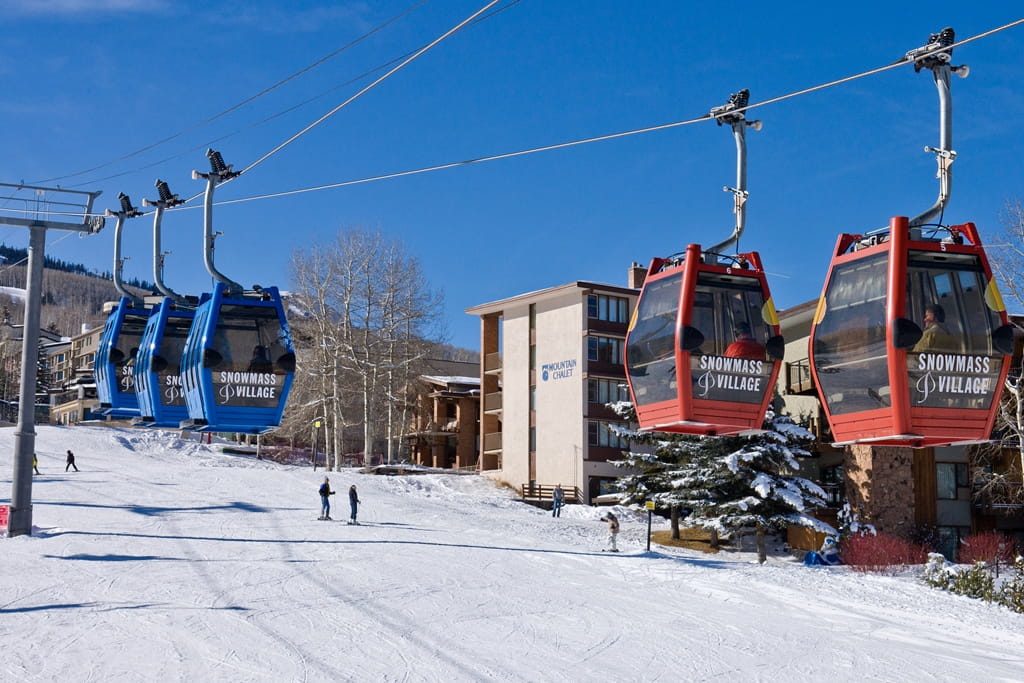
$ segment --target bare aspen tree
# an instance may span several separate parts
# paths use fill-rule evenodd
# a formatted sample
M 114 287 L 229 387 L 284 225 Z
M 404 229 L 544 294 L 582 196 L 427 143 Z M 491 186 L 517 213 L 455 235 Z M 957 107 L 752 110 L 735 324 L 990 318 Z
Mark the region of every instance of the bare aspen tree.
M 418 261 L 405 253 L 402 243 L 387 239 L 379 232 L 348 230 L 339 234 L 331 245 L 315 245 L 309 250 L 294 253 L 292 263 L 296 302 L 305 312 L 301 327 L 310 365 L 296 376 L 296 388 L 305 401 L 293 411 L 297 420 L 305 409 L 307 421 L 319 410 L 328 415 L 335 466 L 340 466 L 345 449 L 347 428 L 361 427 L 362 449 L 368 463 L 377 443 L 383 442 L 389 462 L 394 459 L 408 420 L 407 388 L 419 369 L 418 362 L 424 355 L 424 347 L 436 343 L 441 311 L 441 297 L 429 289 Z
M 978 487 L 976 494 L 990 503 L 1007 509 L 1024 504 L 1024 486 L 1021 481 L 1024 474 L 1024 375 L 1021 368 L 1021 359 L 1019 350 L 1014 357 L 999 405 L 995 427 L 996 438 L 993 443 L 977 448 L 972 458 L 972 479 Z M 988 251 L 991 267 L 1000 287 L 1006 295 L 1008 307 L 1020 311 L 1024 306 L 1024 206 L 1019 200 L 1008 202 L 1002 214 L 1002 230 L 1000 242 Z M 1013 462 L 1001 468 L 999 463 L 1007 453 L 1014 453 Z

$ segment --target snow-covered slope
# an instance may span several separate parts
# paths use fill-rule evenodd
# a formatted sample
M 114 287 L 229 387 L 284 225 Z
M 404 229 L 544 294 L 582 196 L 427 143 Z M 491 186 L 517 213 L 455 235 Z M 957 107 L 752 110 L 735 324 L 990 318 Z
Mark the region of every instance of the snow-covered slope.
M 622 509 L 621 554 L 602 553 L 605 531 L 600 509 L 568 505 L 560 519 L 524 504 L 480 477 L 447 475 L 375 476 L 349 471 L 327 473 L 333 486 L 332 517 L 348 517 L 347 489 L 356 483 L 362 503 L 359 526 L 315 521 L 323 473 L 225 454 L 170 433 L 94 428 L 40 427 L 37 442 L 41 473 L 33 482 L 34 534 L 0 540 L 3 574 L 0 596 L 0 679 L 7 681 L 696 681 L 701 680 L 1020 681 L 1024 670 L 1024 615 L 928 588 L 911 578 L 860 575 L 841 568 L 810 569 L 780 557 L 761 567 L 746 553 L 644 552 L 646 518 Z M 13 428 L 0 431 L 0 503 L 10 503 Z M 64 473 L 65 449 L 74 449 L 81 472 Z

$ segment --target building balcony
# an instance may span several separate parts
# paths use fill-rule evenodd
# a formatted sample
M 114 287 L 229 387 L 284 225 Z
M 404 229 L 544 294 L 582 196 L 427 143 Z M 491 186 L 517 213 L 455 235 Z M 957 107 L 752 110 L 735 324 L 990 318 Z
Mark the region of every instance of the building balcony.
M 503 392 L 499 391 L 486 394 L 484 398 L 484 412 L 487 414 L 495 414 L 499 416 L 501 415 L 503 407 Z
M 797 361 L 785 364 L 785 384 L 787 393 L 793 395 L 812 395 L 816 393 L 810 370 L 809 361 L 808 357 Z
M 499 352 L 486 354 L 484 358 L 484 375 L 501 375 L 502 371 L 502 358 Z
M 483 437 L 483 452 L 489 454 L 500 453 L 502 449 L 502 432 L 497 432 L 495 433 L 485 434 Z

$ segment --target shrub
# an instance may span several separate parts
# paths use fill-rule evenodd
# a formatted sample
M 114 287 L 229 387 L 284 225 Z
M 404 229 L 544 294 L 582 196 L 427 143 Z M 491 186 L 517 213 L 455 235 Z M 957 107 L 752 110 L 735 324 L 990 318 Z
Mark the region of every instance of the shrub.
M 977 599 L 992 601 L 995 595 L 994 580 L 984 561 L 977 561 L 968 569 L 962 569 L 954 574 L 951 578 L 949 590 L 954 593 Z
M 856 571 L 869 572 L 892 573 L 904 570 L 909 565 L 924 564 L 927 558 L 927 548 L 890 534 L 879 533 L 874 535 L 858 534 L 851 536 L 843 541 L 840 554 L 844 562 Z
M 980 561 L 992 564 L 998 561 L 1003 564 L 1009 565 L 1013 563 L 1015 554 L 1012 540 L 1006 536 L 997 532 L 992 531 L 973 535 L 964 539 L 961 543 L 957 555 L 957 562 L 961 564 L 973 564 Z
M 929 553 L 927 559 L 925 566 L 922 572 L 922 580 L 930 586 L 944 590 L 950 590 L 955 570 L 942 554 L 938 553 Z
M 1001 604 L 1016 612 L 1024 613 L 1024 555 L 1016 558 L 1014 565 L 1014 576 L 1005 582 L 996 596 L 996 600 Z

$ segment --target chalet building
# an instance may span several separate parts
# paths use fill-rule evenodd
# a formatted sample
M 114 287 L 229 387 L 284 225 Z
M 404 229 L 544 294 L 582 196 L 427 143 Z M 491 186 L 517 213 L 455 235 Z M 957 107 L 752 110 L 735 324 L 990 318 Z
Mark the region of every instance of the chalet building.
M 417 407 L 414 413 L 414 425 L 406 436 L 409 446 L 410 458 L 415 464 L 443 468 L 473 468 L 477 465 L 479 450 L 479 431 L 480 381 L 479 376 L 451 375 L 422 375 L 417 378 L 415 391 Z M 478 371 L 479 364 L 465 364 L 474 371 Z
M 561 484 L 568 498 L 589 502 L 598 495 L 612 491 L 612 483 L 621 472 L 607 461 L 618 459 L 627 444 L 607 428 L 621 420 L 605 403 L 629 400 L 623 361 L 624 343 L 629 320 L 639 292 L 634 281 L 627 287 L 579 281 L 469 308 L 466 313 L 480 317 L 481 334 L 480 388 L 483 404 L 480 420 L 481 449 L 480 472 L 521 490 L 525 497 L 545 497 L 556 484 Z M 630 270 L 631 277 L 643 277 L 645 269 L 636 266 Z
M 54 392 L 51 399 L 50 424 L 70 425 L 89 420 L 103 418 L 93 412 L 99 405 L 93 371 L 94 361 L 103 327 L 99 326 L 90 330 L 86 330 L 71 338 L 69 348 L 57 359 L 52 368 L 54 379 Z
M 586 282 L 575 282 L 469 308 L 466 313 L 480 317 L 481 332 L 479 388 L 481 397 L 479 469 L 486 475 L 515 487 L 526 497 L 544 497 L 558 483 L 585 503 L 611 490 L 621 471 L 609 464 L 628 446 L 606 428 L 619 420 L 605 403 L 630 400 L 625 384 L 623 349 L 628 324 L 646 271 L 635 264 L 630 270 L 628 288 Z M 1024 539 L 1024 509 L 991 506 L 974 495 L 970 473 L 971 447 L 963 446 L 919 449 L 867 446 L 832 447 L 832 437 L 812 381 L 808 358 L 810 328 L 817 300 L 779 312 L 786 349 L 777 387 L 781 410 L 812 429 L 817 438 L 811 457 L 803 459 L 800 474 L 820 484 L 828 494 L 829 506 L 816 515 L 835 524 L 838 512 L 847 501 L 862 521 L 873 524 L 878 531 L 909 537 L 929 537 L 951 558 L 960 539 L 979 531 L 1000 530 Z M 794 548 L 817 548 L 822 538 L 793 532 L 789 537 Z M 1012 466 L 1013 457 L 1005 457 L 997 467 Z

